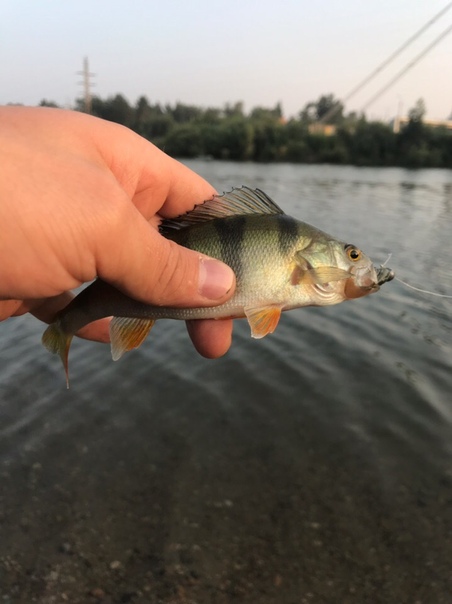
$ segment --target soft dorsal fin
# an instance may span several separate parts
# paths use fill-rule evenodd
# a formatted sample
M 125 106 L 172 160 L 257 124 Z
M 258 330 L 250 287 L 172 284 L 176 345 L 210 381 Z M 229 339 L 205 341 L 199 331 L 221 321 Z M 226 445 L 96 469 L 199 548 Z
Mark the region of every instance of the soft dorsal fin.
M 222 195 L 216 195 L 212 198 L 199 205 L 195 206 L 193 210 L 176 218 L 163 220 L 159 227 L 161 235 L 168 235 L 175 230 L 179 230 L 188 227 L 192 225 L 210 221 L 214 219 L 223 218 L 239 215 L 268 215 L 285 214 L 277 205 L 277 204 L 261 190 L 242 186 Z

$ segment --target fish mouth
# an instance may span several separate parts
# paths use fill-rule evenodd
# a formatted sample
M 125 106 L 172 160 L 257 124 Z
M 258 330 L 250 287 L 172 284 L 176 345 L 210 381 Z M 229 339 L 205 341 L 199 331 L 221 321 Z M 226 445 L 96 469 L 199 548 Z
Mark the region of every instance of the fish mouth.
M 377 279 L 378 286 L 380 286 L 387 282 L 393 280 L 395 276 L 395 272 L 393 270 L 386 267 L 381 266 L 380 268 L 376 269 Z
M 395 278 L 395 274 L 393 270 L 382 266 L 378 268 L 372 266 L 369 268 L 362 268 L 357 270 L 345 283 L 344 291 L 346 298 L 351 299 L 362 297 L 376 292 L 379 290 L 381 285 Z

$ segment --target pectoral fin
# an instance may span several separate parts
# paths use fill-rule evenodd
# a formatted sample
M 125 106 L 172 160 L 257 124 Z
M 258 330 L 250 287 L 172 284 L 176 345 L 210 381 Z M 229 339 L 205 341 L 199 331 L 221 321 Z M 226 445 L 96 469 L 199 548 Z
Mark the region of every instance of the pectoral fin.
M 245 308 L 245 314 L 251 328 L 251 334 L 253 338 L 259 339 L 270 333 L 273 333 L 277 326 L 281 315 L 281 306 L 266 306 L 268 307 L 254 308 Z
M 295 264 L 291 276 L 291 281 L 292 285 L 306 285 L 323 284 L 349 278 L 350 274 L 346 270 L 331 266 L 322 266 L 314 268 L 299 252 L 295 257 Z
M 155 322 L 155 320 L 149 319 L 142 319 L 119 317 L 114 317 L 110 324 L 111 353 L 114 361 L 118 360 L 126 352 L 140 346 L 146 338 Z
M 340 268 L 332 267 L 324 266 L 326 267 L 321 267 L 310 269 L 306 278 L 313 284 L 323 284 L 331 282 L 338 281 L 350 278 L 350 273 Z

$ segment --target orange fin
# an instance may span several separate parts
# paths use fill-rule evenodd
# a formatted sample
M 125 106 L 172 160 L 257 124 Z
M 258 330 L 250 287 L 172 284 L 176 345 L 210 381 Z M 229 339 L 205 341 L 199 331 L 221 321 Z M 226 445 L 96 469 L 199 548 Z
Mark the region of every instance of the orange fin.
M 58 320 L 50 325 L 45 331 L 42 337 L 42 342 L 46 349 L 55 354 L 59 354 L 65 370 L 67 388 L 69 388 L 68 357 L 70 347 L 73 336 L 72 334 L 67 334 L 62 330 Z
M 118 360 L 125 352 L 139 347 L 146 338 L 155 322 L 153 319 L 147 319 L 120 317 L 114 317 L 110 324 L 111 353 L 114 361 Z
M 281 315 L 281 306 L 265 306 L 267 307 L 253 308 L 245 308 L 244 310 L 250 326 L 251 328 L 251 334 L 253 338 L 259 339 L 270 333 L 273 333 L 277 326 Z

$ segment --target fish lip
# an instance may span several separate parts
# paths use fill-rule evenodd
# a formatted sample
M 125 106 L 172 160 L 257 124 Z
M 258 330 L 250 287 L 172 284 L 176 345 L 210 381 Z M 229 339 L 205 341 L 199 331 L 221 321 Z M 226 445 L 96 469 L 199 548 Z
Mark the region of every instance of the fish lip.
M 374 290 L 378 290 L 379 286 L 379 281 L 376 269 L 373 265 L 369 265 L 371 266 L 357 267 L 350 271 L 351 275 L 354 280 L 355 286 L 359 287 L 361 290 L 370 292 Z
M 360 271 L 353 274 L 355 280 L 355 284 L 363 290 L 368 292 L 373 293 L 379 290 L 381 285 L 394 279 L 395 275 L 393 270 L 383 266 L 377 267 L 372 266 L 369 272 L 364 271 L 363 273 L 359 274 Z M 368 283 L 365 283 L 366 279 Z
M 393 270 L 382 266 L 376 269 L 377 274 L 378 286 L 380 286 L 389 281 L 393 280 L 395 276 L 395 272 Z

